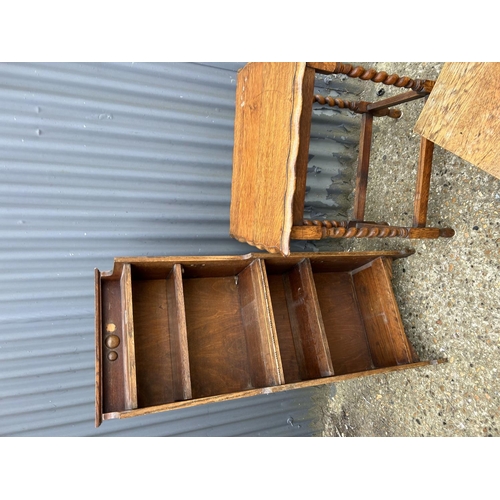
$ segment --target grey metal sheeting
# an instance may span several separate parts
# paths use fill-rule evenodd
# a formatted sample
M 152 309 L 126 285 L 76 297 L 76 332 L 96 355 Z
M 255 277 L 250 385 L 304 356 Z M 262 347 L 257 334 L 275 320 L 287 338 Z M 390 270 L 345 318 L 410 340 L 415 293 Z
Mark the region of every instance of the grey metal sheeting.
M 228 235 L 236 70 L 245 63 L 27 64 L 0 64 L 0 436 L 83 436 L 100 435 L 141 436 L 312 436 L 318 429 L 310 412 L 315 388 L 256 397 L 123 420 L 108 421 L 94 429 L 94 269 L 111 270 L 114 256 L 195 255 L 245 254 L 255 249 L 231 239 Z M 345 167 L 355 155 L 357 121 L 346 115 L 321 126 L 326 111 L 314 111 L 311 176 L 307 205 L 325 213 L 346 210 L 328 194 L 328 186 L 346 187 Z M 333 154 L 324 148 L 325 140 L 333 146 Z M 323 189 L 316 176 L 323 176 Z

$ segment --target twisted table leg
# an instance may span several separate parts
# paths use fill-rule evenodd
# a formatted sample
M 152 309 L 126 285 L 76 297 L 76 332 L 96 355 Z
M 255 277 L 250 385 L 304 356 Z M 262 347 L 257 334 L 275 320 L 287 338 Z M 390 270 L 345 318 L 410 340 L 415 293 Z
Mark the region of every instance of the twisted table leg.
M 334 98 L 330 96 L 323 96 L 319 94 L 315 94 L 313 97 L 313 103 L 318 103 L 324 105 L 326 104 L 331 107 L 346 108 L 356 113 L 362 114 L 368 112 L 368 107 L 371 103 L 364 101 L 351 101 L 338 98 Z M 393 108 L 386 108 L 375 111 L 376 116 L 388 116 L 396 119 L 401 116 L 401 111 Z
M 398 87 L 399 88 L 408 88 L 418 92 L 431 92 L 435 82 L 431 80 L 415 79 L 405 76 L 400 76 L 396 74 L 389 75 L 386 71 L 378 71 L 372 68 L 366 69 L 361 66 L 354 67 L 353 65 L 344 63 L 336 63 L 336 66 L 333 72 L 337 74 L 344 74 L 352 78 L 358 78 L 362 80 L 370 80 L 376 83 L 381 83 L 385 85 Z
M 392 226 L 385 224 L 381 224 L 361 222 L 314 220 L 309 220 L 305 219 L 302 226 L 292 226 L 291 239 L 302 240 L 317 240 L 325 238 L 392 238 L 396 237 L 414 239 L 414 238 L 431 239 L 442 237 L 452 237 L 454 234 L 454 230 L 450 228 L 436 228 L 426 227 L 418 228 L 412 227 Z

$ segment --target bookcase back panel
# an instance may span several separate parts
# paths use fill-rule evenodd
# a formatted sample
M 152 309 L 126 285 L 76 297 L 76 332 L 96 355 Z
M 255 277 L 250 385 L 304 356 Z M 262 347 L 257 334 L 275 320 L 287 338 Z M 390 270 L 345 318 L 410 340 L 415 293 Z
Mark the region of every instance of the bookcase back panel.
M 368 370 L 374 368 L 363 321 L 353 283 L 351 273 L 345 272 L 322 272 L 313 274 L 317 291 L 318 299 L 321 310 L 334 371 L 336 375 Z

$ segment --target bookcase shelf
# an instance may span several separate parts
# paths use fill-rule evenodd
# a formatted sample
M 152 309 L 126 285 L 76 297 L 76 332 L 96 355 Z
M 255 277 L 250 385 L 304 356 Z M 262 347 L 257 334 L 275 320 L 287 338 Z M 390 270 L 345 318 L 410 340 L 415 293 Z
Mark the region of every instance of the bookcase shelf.
M 96 426 L 108 419 L 130 417 L 219 401 L 339 381 L 343 379 L 426 365 L 442 361 L 420 361 L 405 333 L 391 283 L 393 260 L 407 257 L 413 251 L 389 252 L 299 253 L 287 258 L 271 254 L 249 254 L 244 256 L 116 258 L 112 272 L 95 271 L 96 303 Z

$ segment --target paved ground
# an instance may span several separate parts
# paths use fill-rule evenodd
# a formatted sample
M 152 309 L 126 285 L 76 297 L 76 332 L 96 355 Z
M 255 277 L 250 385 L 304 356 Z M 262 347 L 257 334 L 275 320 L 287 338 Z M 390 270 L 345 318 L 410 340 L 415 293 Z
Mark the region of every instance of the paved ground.
M 336 395 L 332 399 L 330 388 L 323 388 L 324 396 L 317 405 L 324 427 L 324 436 L 499 436 L 500 418 L 500 314 L 499 310 L 500 284 L 500 180 L 436 146 L 429 204 L 428 225 L 454 228 L 457 234 L 451 239 L 430 240 L 370 239 L 335 241 L 323 250 L 379 250 L 410 246 L 416 249 L 415 255 L 395 262 L 393 283 L 407 334 L 422 360 L 444 358 L 449 360 L 447 364 L 357 379 L 336 384 Z M 379 117 L 374 137 L 366 215 L 366 220 L 384 220 L 394 224 L 411 225 L 419 137 L 412 130 L 424 103 L 419 101 L 402 105 L 403 115 L 398 121 Z M 380 70 L 421 78 L 437 78 L 443 63 L 367 63 Z M 384 87 L 386 97 L 402 91 L 377 84 L 367 84 L 367 89 L 361 97 L 366 100 L 381 99 L 375 93 Z

